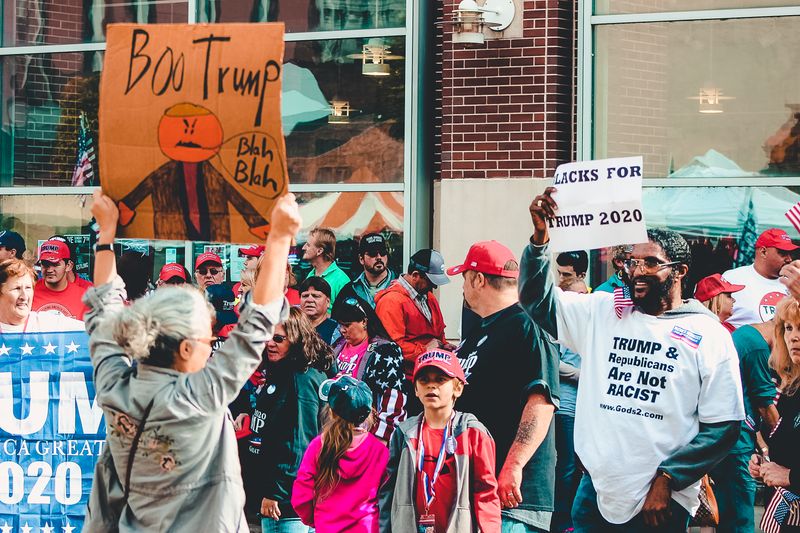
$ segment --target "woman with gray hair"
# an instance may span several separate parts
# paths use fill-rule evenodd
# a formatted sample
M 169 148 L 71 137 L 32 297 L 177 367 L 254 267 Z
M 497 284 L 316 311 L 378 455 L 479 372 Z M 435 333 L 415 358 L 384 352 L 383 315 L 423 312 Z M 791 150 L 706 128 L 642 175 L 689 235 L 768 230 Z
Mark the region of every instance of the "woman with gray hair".
M 95 286 L 84 298 L 89 308 L 86 317 L 98 404 L 103 408 L 107 429 L 107 446 L 96 467 L 93 487 L 83 531 L 188 531 L 247 532 L 243 510 L 245 497 L 242 485 L 235 435 L 227 406 L 260 363 L 263 350 L 284 313 L 283 285 L 289 246 L 301 223 L 295 196 L 289 194 L 277 201 L 271 216 L 271 231 L 267 240 L 268 253 L 258 280 L 242 308 L 238 326 L 210 361 L 212 310 L 199 291 L 186 287 L 165 287 L 125 307 L 123 286 L 116 272 L 114 253 L 109 245 L 114 241 L 118 212 L 113 200 L 96 191 L 92 212 L 101 227 L 95 260 Z

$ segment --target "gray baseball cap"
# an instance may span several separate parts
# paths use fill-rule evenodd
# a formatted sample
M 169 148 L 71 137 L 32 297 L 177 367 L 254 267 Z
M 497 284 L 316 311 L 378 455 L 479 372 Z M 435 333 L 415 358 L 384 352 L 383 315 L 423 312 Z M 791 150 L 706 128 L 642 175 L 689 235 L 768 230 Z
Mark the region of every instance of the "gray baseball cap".
M 408 271 L 409 273 L 415 270 L 425 274 L 430 280 L 434 284 L 438 286 L 444 285 L 451 282 L 445 271 L 444 260 L 442 256 L 438 251 L 431 249 L 421 249 L 411 256 Z

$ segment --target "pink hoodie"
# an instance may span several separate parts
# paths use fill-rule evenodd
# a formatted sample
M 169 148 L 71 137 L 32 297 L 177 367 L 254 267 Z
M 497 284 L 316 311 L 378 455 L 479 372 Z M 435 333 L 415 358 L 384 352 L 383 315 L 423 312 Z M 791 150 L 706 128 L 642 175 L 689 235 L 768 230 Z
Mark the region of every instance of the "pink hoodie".
M 291 501 L 292 505 L 304 524 L 314 527 L 318 533 L 337 533 L 341 532 L 362 533 L 377 533 L 379 524 L 377 498 L 379 488 L 386 481 L 389 452 L 387 447 L 371 433 L 354 437 L 354 442 L 339 462 L 340 482 L 323 501 L 314 502 L 316 496 L 314 486 L 318 470 L 317 460 L 322 446 L 321 435 L 314 438 L 309 445 L 304 455 L 293 486 Z

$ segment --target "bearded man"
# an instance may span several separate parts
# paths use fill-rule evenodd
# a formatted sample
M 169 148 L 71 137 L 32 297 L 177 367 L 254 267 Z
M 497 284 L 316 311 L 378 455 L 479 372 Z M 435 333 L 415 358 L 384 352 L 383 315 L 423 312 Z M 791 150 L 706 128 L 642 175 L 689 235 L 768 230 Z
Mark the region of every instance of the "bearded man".
M 586 471 L 581 481 L 571 510 L 575 532 L 653 531 L 685 533 L 690 517 L 697 511 L 701 477 L 726 456 L 736 441 L 744 414 L 737 353 L 727 330 L 698 301 L 681 299 L 681 285 L 691 267 L 690 247 L 677 232 L 648 229 L 648 242 L 635 245 L 625 265 L 626 283 L 611 293 L 577 294 L 554 287 L 550 271 L 548 224 L 557 210 L 552 186 L 534 199 L 529 209 L 535 231 L 522 256 L 519 281 L 520 303 L 531 318 L 564 346 L 582 356 L 581 381 L 576 402 L 575 451 Z

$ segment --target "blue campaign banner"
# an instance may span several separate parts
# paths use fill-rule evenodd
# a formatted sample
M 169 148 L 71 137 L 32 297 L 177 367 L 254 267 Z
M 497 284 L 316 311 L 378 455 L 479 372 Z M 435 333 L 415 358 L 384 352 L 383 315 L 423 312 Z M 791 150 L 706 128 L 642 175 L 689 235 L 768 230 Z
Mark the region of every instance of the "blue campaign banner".
M 71 533 L 81 531 L 92 482 L 94 466 L 105 445 L 105 426 L 100 408 L 96 403 L 91 364 L 88 349 L 89 339 L 85 332 L 62 333 L 0 333 L 0 533 Z

